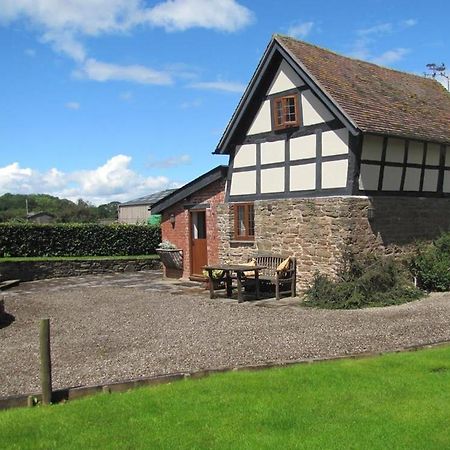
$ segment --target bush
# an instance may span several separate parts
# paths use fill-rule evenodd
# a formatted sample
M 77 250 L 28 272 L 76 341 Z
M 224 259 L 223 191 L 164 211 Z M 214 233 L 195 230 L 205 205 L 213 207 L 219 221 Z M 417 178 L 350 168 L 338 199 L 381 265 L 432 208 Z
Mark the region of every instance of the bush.
M 161 240 L 160 227 L 122 224 L 107 225 L 91 224 L 0 224 L 0 257 L 35 257 L 68 256 L 112 256 L 153 254 Z
M 305 294 L 306 299 L 305 304 L 309 306 L 313 306 L 331 309 L 352 309 L 373 306 L 384 306 L 403 303 L 422 297 L 422 292 L 413 285 L 408 279 L 408 273 L 405 268 L 391 258 L 374 258 L 359 259 L 351 254 L 345 257 L 342 270 L 335 281 L 324 275 L 316 272 L 311 286 Z
M 417 278 L 419 286 L 428 291 L 450 291 L 450 233 L 444 233 L 441 237 L 431 244 L 424 244 L 419 246 L 416 254 L 411 263 L 411 271 Z

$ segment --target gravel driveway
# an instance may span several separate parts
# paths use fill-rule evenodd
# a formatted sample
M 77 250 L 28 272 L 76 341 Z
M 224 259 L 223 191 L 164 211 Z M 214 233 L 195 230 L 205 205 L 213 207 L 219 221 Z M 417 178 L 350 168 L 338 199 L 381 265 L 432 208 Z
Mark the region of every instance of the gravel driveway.
M 282 302 L 273 308 L 275 301 L 238 303 L 219 299 L 210 301 L 205 290 L 162 281 L 160 273 L 142 272 L 140 273 L 38 281 L 23 284 L 4 293 L 6 311 L 15 317 L 15 321 L 0 330 L 0 397 L 39 391 L 38 341 L 38 322 L 41 317 L 51 317 L 52 352 L 54 388 L 101 383 L 159 374 L 307 358 L 328 357 L 371 351 L 387 351 L 409 346 L 450 340 L 450 294 L 434 294 L 423 300 L 399 306 L 351 311 L 329 311 L 296 307 L 290 302 Z

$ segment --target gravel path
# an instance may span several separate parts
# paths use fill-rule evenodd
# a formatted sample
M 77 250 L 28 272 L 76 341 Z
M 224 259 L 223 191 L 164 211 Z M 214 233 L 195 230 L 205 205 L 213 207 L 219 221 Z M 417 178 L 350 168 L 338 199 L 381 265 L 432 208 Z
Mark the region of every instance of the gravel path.
M 328 357 L 364 352 L 386 351 L 408 346 L 450 340 L 450 294 L 434 294 L 423 300 L 400 306 L 352 311 L 335 311 L 317 310 L 293 306 L 291 302 L 282 302 L 273 308 L 275 301 L 238 303 L 224 300 L 209 300 L 205 290 L 161 281 L 159 273 L 150 272 L 137 274 L 75 278 L 25 283 L 4 293 L 6 311 L 15 317 L 15 321 L 0 330 L 0 397 L 39 391 L 38 342 L 38 320 L 42 317 L 51 317 L 53 373 L 54 388 L 92 384 L 159 374 L 307 358 Z

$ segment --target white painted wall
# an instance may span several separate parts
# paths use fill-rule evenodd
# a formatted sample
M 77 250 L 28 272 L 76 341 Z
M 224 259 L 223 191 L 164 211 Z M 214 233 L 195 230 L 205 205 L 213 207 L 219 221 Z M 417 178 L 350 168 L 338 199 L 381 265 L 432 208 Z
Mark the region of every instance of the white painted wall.
M 312 163 L 308 164 L 294 166 L 290 167 L 290 191 L 314 190 L 316 183 L 316 163 Z
M 290 160 L 298 160 L 312 158 L 316 157 L 316 134 L 312 134 L 291 139 L 289 143 L 290 147 Z
M 267 142 L 261 143 L 261 164 L 267 164 L 285 161 L 285 140 L 278 140 L 280 141 Z
M 247 171 L 243 172 L 233 173 L 230 192 L 231 195 L 237 195 L 256 194 L 256 171 Z
M 386 161 L 391 162 L 403 163 L 404 160 L 405 142 L 403 139 L 392 138 L 388 138 L 386 152 Z
M 297 87 L 303 86 L 305 84 L 302 80 L 295 72 L 292 68 L 287 62 L 283 60 L 281 64 L 267 93 L 269 95 L 279 93 Z
M 322 178 L 321 183 L 323 189 L 335 188 L 339 188 L 346 187 L 347 183 L 348 160 L 341 160 L 339 161 L 331 161 L 322 163 Z
M 250 166 L 254 166 L 256 163 L 256 144 L 245 144 L 247 145 L 237 146 L 236 148 L 236 152 L 234 160 L 234 168 L 238 168 Z
M 424 172 L 424 176 L 423 191 L 428 192 L 436 192 L 437 190 L 438 178 L 439 170 L 430 169 L 426 169 Z
M 359 183 L 359 190 L 378 190 L 378 184 L 380 169 L 380 167 L 378 166 L 366 164 L 361 164 Z
M 272 128 L 271 119 L 271 111 L 270 100 L 265 100 L 262 104 L 254 120 L 251 125 L 247 134 L 250 135 L 258 134 L 259 133 L 270 132 Z
M 415 141 L 410 141 L 409 143 L 408 154 L 407 162 L 411 164 L 422 164 L 423 158 L 423 149 L 424 147 L 423 142 Z
M 440 158 L 440 146 L 437 144 L 433 144 L 429 143 L 427 147 L 426 164 L 429 165 L 434 165 L 439 166 Z
M 401 184 L 401 180 L 403 169 L 400 167 L 393 167 L 385 166 L 384 171 L 383 178 L 382 191 L 399 191 Z
M 406 170 L 404 187 L 404 191 L 412 192 L 416 192 L 420 190 L 420 184 L 421 172 L 422 170 L 418 168 L 414 168 L 408 167 Z
M 347 129 L 343 128 L 344 129 L 326 131 L 322 133 L 322 155 L 325 156 L 344 154 L 348 154 L 349 150 L 349 133 Z
M 381 161 L 382 153 L 383 142 L 383 138 L 379 136 L 371 135 L 364 135 L 363 139 L 362 154 L 362 159 L 364 160 L 377 161 Z
M 306 90 L 301 93 L 301 98 L 303 121 L 303 126 L 312 125 L 322 123 L 329 121 L 333 119 L 333 115 L 329 111 L 325 105 L 316 97 L 312 91 Z
M 450 170 L 445 170 L 444 172 L 443 191 L 443 192 L 448 193 L 450 193 Z
M 269 193 L 284 192 L 284 181 L 285 179 L 284 168 L 272 168 L 270 169 L 265 169 L 261 170 L 261 193 Z

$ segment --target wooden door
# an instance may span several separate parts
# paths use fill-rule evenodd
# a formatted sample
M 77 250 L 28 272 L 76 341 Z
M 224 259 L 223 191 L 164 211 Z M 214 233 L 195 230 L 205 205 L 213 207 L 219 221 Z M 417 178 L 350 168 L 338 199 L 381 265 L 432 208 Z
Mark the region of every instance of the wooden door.
M 205 265 L 207 265 L 207 246 L 206 223 L 206 211 L 196 211 L 191 213 L 191 275 L 198 276 L 203 276 L 202 272 Z

